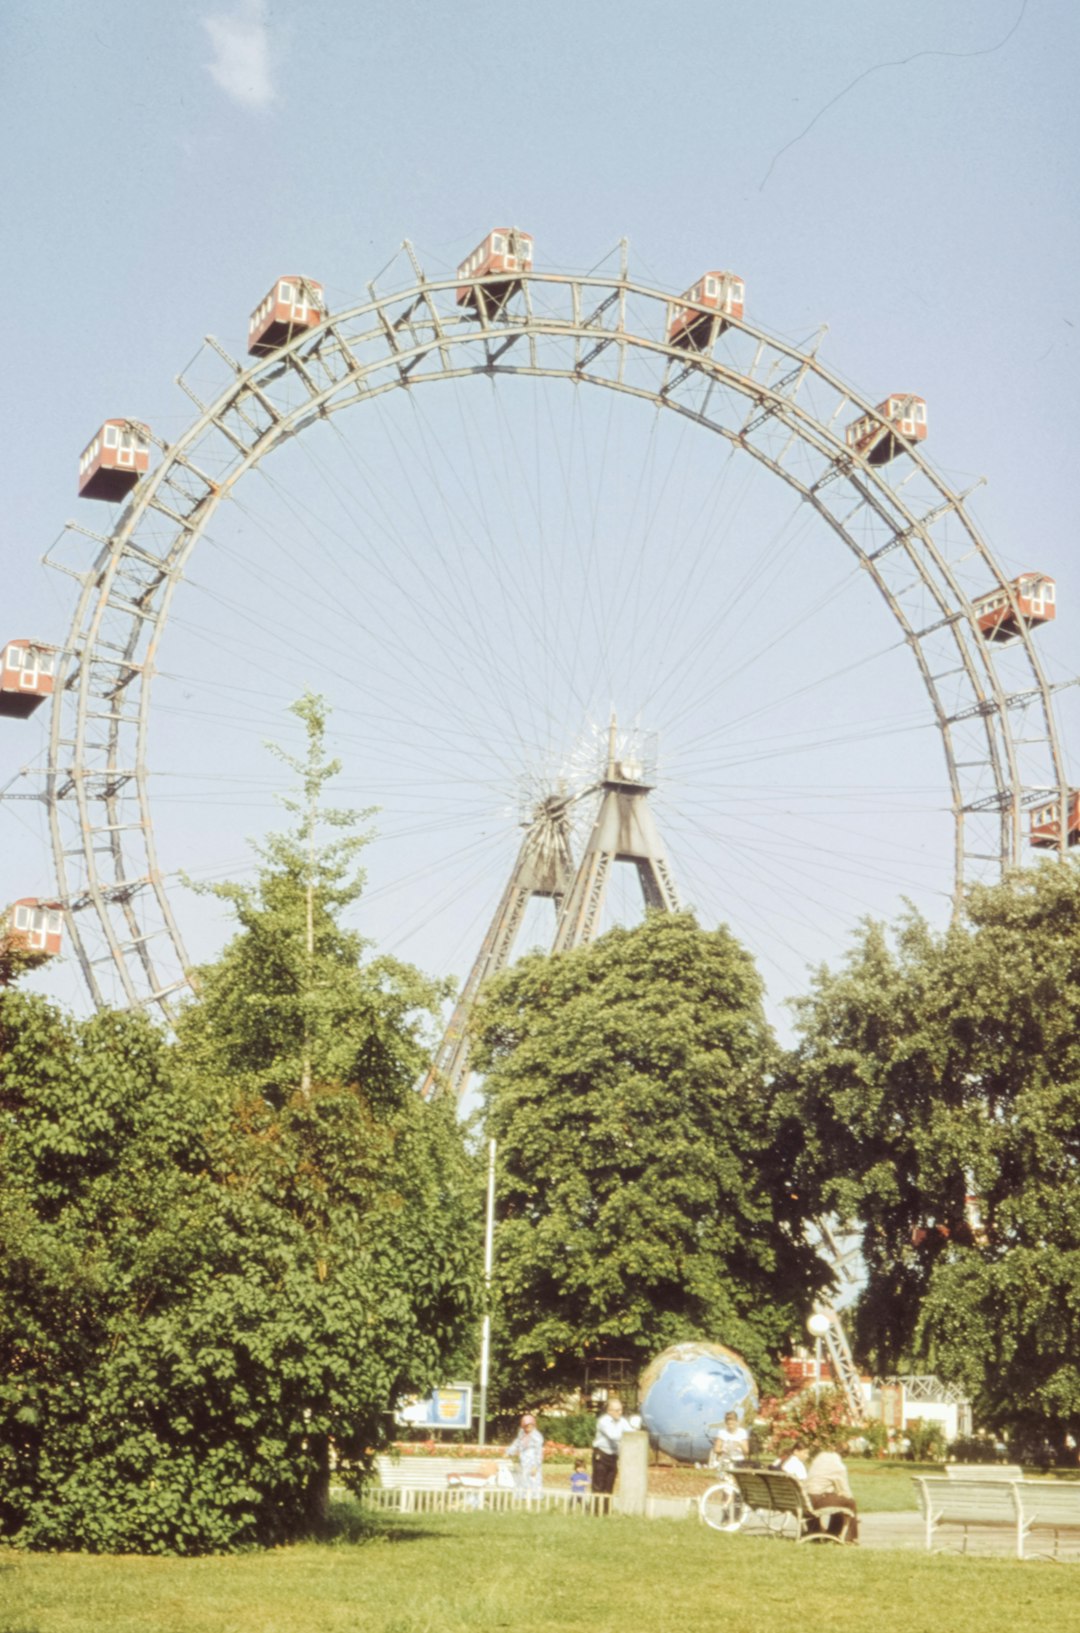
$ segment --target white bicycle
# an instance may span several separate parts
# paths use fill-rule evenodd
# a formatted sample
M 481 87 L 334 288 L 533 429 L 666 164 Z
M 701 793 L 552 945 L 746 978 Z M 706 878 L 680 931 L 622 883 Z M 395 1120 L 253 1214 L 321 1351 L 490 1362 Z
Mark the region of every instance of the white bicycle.
M 718 1466 L 722 1477 L 701 1495 L 698 1506 L 701 1520 L 715 1530 L 731 1533 L 738 1530 L 750 1511 L 744 1501 L 733 1476 L 732 1463 L 722 1459 Z

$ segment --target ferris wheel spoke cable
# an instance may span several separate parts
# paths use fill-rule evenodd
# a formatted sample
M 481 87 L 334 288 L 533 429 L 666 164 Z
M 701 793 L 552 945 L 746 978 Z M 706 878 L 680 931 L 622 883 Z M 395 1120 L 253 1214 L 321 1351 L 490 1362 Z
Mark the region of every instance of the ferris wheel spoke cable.
M 387 417 L 387 431 L 391 449 L 407 492 L 421 519 L 427 539 L 442 570 L 445 592 L 460 624 L 469 637 L 463 644 L 469 661 L 475 670 L 487 676 L 487 693 L 502 705 L 505 721 L 504 734 L 522 740 L 516 718 L 507 707 L 507 675 L 495 668 L 488 640 L 474 613 L 471 597 L 463 594 L 460 585 L 462 572 L 455 573 L 441 542 L 441 531 L 428 513 L 420 490 L 412 480 L 412 473 L 417 463 L 424 469 L 441 506 L 447 535 L 461 561 L 460 520 L 451 508 L 433 462 L 431 448 L 418 438 L 414 438 L 403 455 L 401 444 L 404 439 Z M 517 690 L 520 696 L 528 699 L 529 693 L 519 654 L 515 653 Z M 430 575 L 427 565 L 412 558 L 412 565 L 423 583 Z
M 708 704 L 736 680 L 740 681 L 779 646 L 784 645 L 794 633 L 809 626 L 818 613 L 831 603 L 839 592 L 854 582 L 857 571 L 847 571 L 827 587 L 810 607 L 805 607 L 782 629 L 769 628 L 761 644 L 739 657 L 738 661 L 714 679 L 705 690 L 695 695 L 692 704 L 696 707 Z M 766 605 L 770 604 L 773 586 L 787 565 L 787 559 L 800 541 L 798 532 L 775 558 L 772 580 L 763 582 L 759 572 L 748 571 L 744 589 L 738 590 L 732 600 L 701 633 L 693 645 L 688 645 L 675 667 L 664 679 L 664 686 L 673 685 L 682 669 L 697 656 L 704 646 L 717 647 L 722 630 L 736 610 L 739 601 L 753 583 L 755 595 Z M 691 710 L 690 702 L 674 715 L 673 723 L 677 723 Z M 818 681 L 807 683 L 806 690 L 811 690 Z M 803 695 L 801 687 L 795 695 Z
M 464 770 L 471 762 L 461 757 L 473 741 L 468 731 L 448 732 L 445 741 L 432 749 L 430 722 L 422 718 L 413 719 L 398 712 L 380 717 L 371 710 L 353 710 L 343 707 L 335 714 L 334 742 L 366 749 L 379 749 L 389 764 L 399 759 L 403 767 L 415 773 L 416 787 L 430 787 L 431 774 L 420 774 L 414 753 L 424 755 L 423 766 L 438 773 L 441 787 L 461 785 L 490 790 L 495 787 L 505 789 L 513 779 L 513 769 L 494 780 L 489 769 Z M 247 713 L 246 718 L 238 718 L 240 711 L 235 709 L 226 714 L 190 705 L 159 704 L 160 712 L 199 720 L 211 718 L 223 720 L 237 734 L 265 739 L 266 732 L 283 732 L 288 738 L 300 741 L 300 729 L 291 730 L 286 716 L 283 728 L 282 714 Z M 382 723 L 394 733 L 344 730 L 341 722 L 352 719 L 366 728 Z M 444 750 L 449 757 L 443 767 L 440 756 Z M 289 704 L 283 699 L 283 715 Z M 412 741 L 406 733 L 414 732 Z
M 369 583 L 357 580 L 345 562 L 358 556 L 377 578 L 388 583 L 394 592 L 396 609 L 409 603 L 409 591 L 397 573 L 391 571 L 383 553 L 372 554 L 367 547 L 365 530 L 357 527 L 355 515 L 339 496 L 340 485 L 331 471 L 325 469 L 312 450 L 304 446 L 308 460 L 320 475 L 324 488 L 333 494 L 343 506 L 353 532 L 348 538 L 308 506 L 300 506 L 263 472 L 279 499 L 293 514 L 326 558 L 333 575 L 346 577 L 362 606 L 376 601 Z M 465 651 L 454 623 L 441 610 L 434 618 L 423 601 L 413 595 L 411 602 L 414 611 L 422 616 L 427 623 L 431 643 L 428 649 L 433 665 L 439 655 L 445 653 L 448 662 L 453 647 L 458 644 L 464 657 Z M 380 643 L 389 651 L 397 650 L 400 675 L 408 676 L 416 672 L 415 650 L 410 651 L 406 641 L 396 633 L 398 621 L 387 608 Z M 407 546 L 398 534 L 389 531 L 391 555 L 396 558 L 409 555 Z M 347 551 L 345 561 L 329 552 L 326 537 L 332 538 Z M 341 612 L 340 588 L 336 597 L 332 584 L 325 593 L 335 602 L 335 611 Z M 343 441 L 339 427 L 334 426 L 339 442 Z M 423 578 L 414 578 L 414 583 L 424 583 Z
M 279 644 L 269 649 L 259 649 L 270 659 L 278 658 L 277 667 L 272 662 L 264 671 L 277 677 L 280 669 L 280 643 L 294 638 L 295 630 L 284 620 L 276 626 L 268 626 L 265 621 L 256 618 L 244 604 L 223 596 L 194 580 L 189 580 L 193 587 L 227 610 L 231 617 L 248 623 Z M 452 749 L 454 733 L 435 726 L 426 707 L 427 699 L 422 697 L 417 700 L 421 713 L 410 715 L 401 710 L 390 710 L 391 717 L 403 724 L 409 724 L 430 732 L 433 737 L 441 737 L 445 748 Z M 460 735 L 467 735 L 472 741 L 491 730 L 489 722 L 463 720 Z M 220 640 L 219 635 L 177 616 L 175 622 L 215 644 Z M 321 667 L 328 676 L 354 684 L 354 678 L 325 661 Z M 508 775 L 512 773 L 511 761 L 503 761 L 503 768 Z M 234 645 L 241 645 L 239 638 L 233 637 Z M 357 716 L 364 716 L 364 711 L 357 710 Z
M 448 662 L 455 645 L 459 650 L 461 661 L 472 659 L 472 648 L 462 637 L 459 627 L 444 613 L 430 621 L 427 606 L 417 595 L 411 594 L 397 576 L 390 573 L 383 562 L 380 576 L 388 577 L 398 595 L 398 607 L 406 604 L 426 622 L 434 622 L 434 628 L 429 628 L 431 643 L 424 655 L 430 655 L 432 669 L 436 667 L 441 653 Z M 385 649 L 397 651 L 400 676 L 411 677 L 417 673 L 416 652 L 400 637 L 381 635 L 378 640 Z M 359 537 L 347 539 L 321 518 L 315 518 L 318 524 L 314 529 L 309 522 L 303 523 L 310 537 L 319 540 L 323 529 L 349 549 L 359 549 Z M 336 484 L 331 474 L 319 472 L 324 475 L 325 486 L 338 497 Z M 394 631 L 399 620 L 388 614 L 384 621 L 386 630 Z M 413 581 L 422 585 L 426 580 L 412 557 L 415 572 L 421 575 Z M 286 499 L 290 509 L 296 514 L 296 506 Z M 309 450 L 310 459 L 320 468 Z M 409 553 L 402 547 L 401 553 Z
M 518 585 L 505 570 L 506 541 L 497 537 L 490 518 L 490 507 L 476 463 L 476 450 L 485 440 L 471 406 L 473 393 L 459 392 L 454 394 L 460 433 L 463 439 L 476 492 L 476 507 L 482 522 L 482 530 L 478 536 L 491 578 L 498 587 L 506 628 L 516 627 L 515 621 L 535 623 L 536 609 L 542 598 L 530 593 L 523 572 Z M 504 515 L 509 521 L 510 535 L 516 547 L 514 558 L 518 564 L 531 564 L 532 554 L 526 547 L 519 520 L 519 506 L 505 487 L 506 468 L 504 462 L 497 462 L 489 468 L 493 488 L 502 501 Z M 541 751 L 546 753 L 550 740 L 550 722 L 543 722 L 542 698 L 548 694 L 548 687 L 542 684 L 537 695 L 535 672 L 528 677 L 532 740 L 544 745 Z M 519 654 L 519 672 L 523 680 L 527 672 L 524 651 Z M 414 400 L 414 410 L 418 418 L 424 419 L 421 405 Z M 490 385 L 493 400 L 499 396 L 493 380 Z M 463 479 L 451 460 L 451 467 L 460 483 Z
M 578 599 L 578 617 L 573 639 L 574 654 L 585 651 L 587 641 L 586 616 L 591 626 L 593 644 L 598 647 L 603 637 L 602 625 L 599 617 L 604 595 L 604 578 L 601 565 L 602 496 L 608 479 L 610 444 L 617 399 L 612 395 L 608 402 L 604 422 L 603 439 L 596 464 L 595 489 L 589 496 L 588 523 L 588 547 L 581 575 L 581 589 Z M 594 464 L 582 447 L 582 464 L 587 477 Z M 583 443 L 585 436 L 585 415 L 579 411 L 578 423 Z M 580 408 L 580 394 L 576 393 L 575 398 Z
M 919 856 L 909 857 L 902 872 L 893 865 L 896 859 L 890 850 L 888 863 L 846 850 L 839 854 L 835 844 L 818 845 L 801 834 L 798 850 L 798 864 L 786 856 L 782 842 L 790 837 L 790 825 L 777 828 L 765 816 L 754 824 L 761 837 L 749 836 L 742 821 L 728 833 L 700 822 L 694 825 L 694 830 L 700 837 L 726 849 L 737 848 L 742 857 L 760 856 L 763 860 L 772 859 L 777 877 L 787 873 L 796 881 L 805 877 L 801 864 L 811 863 L 819 874 L 825 876 L 837 875 L 844 881 L 860 878 L 870 881 L 911 886 L 913 869 L 923 869 L 932 875 L 936 872 L 934 860 Z M 865 909 L 867 905 L 863 897 L 851 895 L 851 899 Z M 848 895 L 845 884 L 835 888 Z
M 808 752 L 861 743 L 871 738 L 876 741 L 886 737 L 932 730 L 933 726 L 913 715 L 898 721 L 891 717 L 876 721 L 866 720 L 848 723 L 842 730 L 832 721 L 792 732 L 767 735 L 755 734 L 752 738 L 720 741 L 711 736 L 694 745 L 692 753 L 673 754 L 669 761 L 669 775 L 683 779 L 692 774 L 699 779 L 721 776 L 744 767 Z
M 669 509 L 674 511 L 669 526 L 677 531 L 685 483 L 680 480 L 687 461 L 687 448 L 692 425 L 684 418 L 678 424 L 665 468 L 654 491 L 651 480 L 646 500 L 637 558 L 627 579 L 626 602 L 633 585 L 632 611 L 629 616 L 629 645 L 634 651 L 648 639 L 653 639 L 659 627 L 660 608 L 651 603 L 651 585 L 646 592 L 644 568 L 650 553 L 655 553 L 657 533 L 669 531 L 666 525 Z M 649 596 L 649 604 L 644 608 L 642 604 L 643 592 Z M 652 659 L 649 666 L 654 669 L 658 660 Z M 646 625 L 644 636 L 642 630 L 643 619 Z
M 746 725 L 792 703 L 810 696 L 813 692 L 841 679 L 845 679 L 855 672 L 902 649 L 907 643 L 900 641 L 879 648 L 826 673 L 748 711 L 740 711 L 738 716 L 719 720 L 712 731 L 700 734 L 691 741 L 690 746 L 696 746 L 725 736 L 738 725 Z
M 602 672 L 609 697 L 615 686 L 612 647 L 626 612 L 632 581 L 640 567 L 647 529 L 648 500 L 647 496 L 658 454 L 658 431 L 660 416 L 657 410 L 652 417 L 645 449 L 637 464 L 630 514 L 626 526 L 619 585 L 601 604 L 607 616 L 604 636 L 598 651 L 588 690 L 593 696 Z M 636 562 L 629 559 L 630 544 L 641 533 Z
M 775 872 L 777 883 L 785 874 L 801 892 L 809 875 L 845 894 L 864 911 L 870 906 L 861 894 L 852 894 L 847 890 L 850 883 L 858 880 L 910 889 L 917 886 L 934 894 L 946 894 L 933 891 L 936 869 L 933 861 L 909 848 L 893 850 L 886 856 L 875 857 L 843 847 L 832 837 L 827 845 L 819 845 L 809 838 L 809 829 L 801 835 L 798 868 L 786 861 L 777 861 Z M 737 852 L 742 857 L 758 856 L 764 863 L 775 855 L 790 834 L 790 826 L 777 827 L 774 820 L 759 818 L 754 825 L 757 837 L 747 837 L 741 823 L 724 832 L 704 823 L 695 824 L 692 831 L 704 842 Z M 688 827 L 672 828 L 673 842 L 688 831 Z M 838 886 L 833 882 L 836 878 L 843 882 Z
M 314 594 L 302 585 L 295 585 L 291 581 L 264 568 L 259 576 L 265 585 L 281 585 L 283 608 L 287 609 L 277 627 L 283 638 L 287 636 L 295 641 L 297 633 L 305 627 L 297 622 L 302 602 L 312 600 L 321 621 L 312 626 L 310 639 L 319 651 L 327 646 L 326 630 L 322 620 L 328 616 L 341 622 L 344 633 L 353 634 L 357 626 L 351 613 L 341 600 Z M 383 677 L 385 690 L 393 695 L 396 702 L 404 695 L 415 694 L 417 708 L 428 710 L 429 694 L 420 688 L 415 655 L 404 643 L 387 637 L 382 630 L 367 624 L 359 624 L 365 635 L 398 664 Z M 357 680 L 370 689 L 371 665 L 363 663 L 350 647 L 335 650 L 355 663 Z M 230 608 L 236 615 L 250 619 L 250 615 L 243 605 L 233 601 Z M 245 554 L 231 546 L 221 546 L 224 552 L 244 562 Z M 206 595 L 216 594 L 195 580 L 191 580 Z M 392 621 L 388 619 L 384 627 L 392 628 Z M 252 561 L 252 571 L 257 570 L 257 564 Z
M 747 924 L 752 924 L 761 916 L 761 899 L 750 899 L 736 882 L 736 878 L 757 882 L 768 893 L 771 920 L 780 919 L 820 937 L 824 926 L 836 915 L 838 898 L 864 916 L 873 909 L 864 894 L 850 888 L 851 874 L 838 866 L 839 881 L 816 875 L 820 888 L 817 892 L 810 887 L 805 868 L 777 852 L 776 846 L 755 846 L 744 839 L 731 845 L 732 858 L 737 867 L 724 875 L 719 906 L 720 917 L 726 917 L 723 903 L 730 895 L 741 901 L 748 912 Z M 715 884 L 707 893 L 707 899 L 716 900 Z M 877 883 L 878 875 L 861 876 Z M 697 850 L 698 861 L 704 866 L 703 854 Z M 785 938 L 782 944 L 794 951 Z M 741 928 L 740 935 L 749 934 Z
M 679 530 L 672 544 L 669 573 L 664 586 L 667 598 L 661 602 L 658 623 L 667 633 L 657 652 L 655 667 L 660 677 L 666 677 L 672 669 L 671 649 L 677 645 L 681 653 L 684 632 L 707 592 L 710 570 L 715 574 L 716 567 L 732 546 L 732 536 L 754 473 L 747 469 L 741 471 L 741 487 L 733 476 L 736 449 L 732 446 L 727 449 L 709 493 L 702 497 L 697 511 L 684 530 Z M 727 489 L 733 483 L 736 491 L 721 515 L 720 508 L 728 496 Z M 659 691 L 669 682 L 662 678 L 653 691 Z M 649 707 L 653 696 L 647 695 L 643 707 Z M 684 490 L 680 488 L 680 510 Z
M 523 576 L 528 575 L 526 593 L 536 628 L 534 659 L 539 671 L 541 697 L 552 698 L 556 623 L 549 594 L 545 593 L 543 552 L 526 549 L 517 503 L 507 507 L 511 516 Z M 500 444 L 499 466 L 518 493 L 525 496 L 534 522 L 538 540 L 544 537 L 543 515 L 538 493 L 534 489 L 501 393 L 493 385 L 492 400 L 496 430 Z M 539 458 L 539 438 L 537 430 L 538 392 L 532 392 L 530 398 L 533 420 L 532 447 Z M 552 720 L 548 717 L 542 752 L 549 758 L 553 751 Z
M 244 604 L 191 580 L 192 586 L 229 613 L 232 620 L 246 622 L 276 642 L 272 648 L 263 648 L 233 635 L 233 644 L 238 650 L 242 645 L 249 652 L 261 652 L 270 660 L 262 671 L 277 678 L 280 672 L 280 654 L 282 643 L 295 639 L 295 628 L 284 621 L 275 626 L 256 618 Z M 220 632 L 178 616 L 174 621 L 182 628 L 216 646 L 220 644 Z M 321 666 L 324 675 L 355 685 L 354 677 L 324 661 Z M 390 711 L 391 717 L 401 722 L 419 724 L 419 720 L 399 709 Z
M 486 676 L 487 684 L 483 689 L 502 705 L 506 723 L 502 735 L 521 738 L 516 718 L 507 707 L 507 676 L 496 668 L 486 633 L 475 615 L 472 598 L 462 592 L 462 582 L 466 575 L 460 531 L 460 520 L 451 507 L 433 462 L 431 449 L 416 437 L 409 443 L 404 454 L 400 445 L 404 438 L 399 434 L 391 434 L 390 441 L 402 478 L 420 515 L 427 539 L 442 570 L 445 591 L 455 612 L 455 620 L 464 632 L 463 653 L 473 669 Z M 428 514 L 419 490 L 410 480 L 417 463 L 423 468 L 441 507 L 446 537 L 459 559 L 456 572 L 442 545 L 443 532 Z M 518 657 L 515 689 L 520 697 L 528 697 L 528 691 Z M 417 570 L 428 580 L 431 575 L 425 564 L 417 564 Z
M 464 847 L 453 856 L 444 858 L 441 862 L 415 874 L 396 878 L 384 888 L 383 893 L 376 889 L 361 898 L 360 909 L 366 899 L 370 905 L 378 905 L 381 894 L 398 895 L 406 881 L 422 883 L 449 874 L 451 880 L 445 889 L 429 891 L 413 911 L 397 917 L 393 928 L 384 937 L 384 945 L 388 951 L 406 945 L 411 937 L 434 917 L 444 916 L 474 893 L 476 889 L 491 877 L 491 858 L 489 845 L 478 840 L 473 846 Z M 484 922 L 491 913 L 490 902 L 485 901 L 474 913 L 471 929 Z M 479 852 L 479 864 L 470 874 L 463 876 L 462 867 L 469 854 Z
M 747 563 L 742 576 L 724 596 L 716 614 L 697 634 L 692 642 L 682 641 L 676 661 L 658 681 L 654 689 L 654 695 L 674 687 L 688 666 L 698 660 L 704 650 L 714 650 L 719 647 L 721 634 L 730 623 L 738 618 L 738 628 L 744 627 L 742 608 L 752 592 L 757 600 L 769 606 L 771 593 L 807 529 L 807 515 L 796 506 L 774 534 L 766 549 Z M 682 713 L 705 702 L 757 658 L 751 657 L 735 666 L 719 681 L 714 681 L 707 692 L 694 694 L 688 701 Z M 765 564 L 772 565 L 771 578 L 762 579 Z M 780 543 L 797 521 L 794 533 L 785 543 Z M 801 612 L 792 627 L 798 627 L 806 618 Z M 757 655 L 776 643 L 778 638 L 774 636 Z M 730 528 L 725 543 L 730 537 Z
M 770 943 L 778 945 L 801 964 L 805 961 L 799 950 L 778 927 L 778 922 L 796 923 L 801 928 L 807 928 L 809 922 L 788 912 L 774 913 L 767 922 L 761 915 L 760 901 L 747 896 L 734 879 L 726 878 L 724 884 L 725 901 L 716 915 L 721 923 L 726 923 L 729 916 L 726 903 L 732 899 L 741 904 L 746 917 L 738 932 L 739 940 L 750 949 L 757 962 L 768 964 L 785 983 L 791 979 L 788 967 L 779 961 Z M 681 857 L 680 864 L 688 879 L 712 880 L 716 864 L 691 847 L 687 847 L 687 853 Z M 706 886 L 698 895 L 698 899 L 708 901 L 715 896 L 715 887 Z M 687 855 L 692 856 L 702 871 L 696 876 L 694 868 L 687 866 Z

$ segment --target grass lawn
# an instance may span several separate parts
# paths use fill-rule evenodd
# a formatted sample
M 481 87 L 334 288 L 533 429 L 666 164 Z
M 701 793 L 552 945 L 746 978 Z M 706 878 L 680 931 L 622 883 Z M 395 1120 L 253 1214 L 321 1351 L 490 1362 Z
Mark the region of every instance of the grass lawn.
M 434 1633 L 510 1629 L 518 1633 L 638 1633 L 687 1633 L 710 1628 L 738 1633 L 1025 1633 L 1028 1627 L 1080 1632 L 1080 1566 L 809 1547 L 751 1537 L 717 1535 L 692 1522 L 597 1520 L 554 1514 L 467 1514 L 379 1520 L 342 1506 L 340 1539 L 334 1543 L 199 1560 L 0 1553 L 0 1633 Z

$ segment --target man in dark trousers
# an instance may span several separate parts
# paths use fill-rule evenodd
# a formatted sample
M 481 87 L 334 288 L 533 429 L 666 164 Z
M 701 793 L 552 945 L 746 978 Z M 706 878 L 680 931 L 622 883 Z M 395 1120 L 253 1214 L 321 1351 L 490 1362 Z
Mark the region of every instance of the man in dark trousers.
M 630 1426 L 623 1417 L 622 1401 L 612 1396 L 607 1399 L 604 1410 L 598 1419 L 592 1452 L 592 1490 L 594 1495 L 610 1495 L 613 1490 L 618 1467 L 619 1444 L 623 1435 Z

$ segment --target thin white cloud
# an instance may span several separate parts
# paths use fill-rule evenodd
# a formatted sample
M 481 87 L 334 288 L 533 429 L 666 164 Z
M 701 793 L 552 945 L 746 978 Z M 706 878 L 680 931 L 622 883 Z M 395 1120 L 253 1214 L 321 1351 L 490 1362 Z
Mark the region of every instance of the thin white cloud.
M 236 10 L 228 15 L 221 14 L 204 18 L 203 23 L 215 52 L 213 60 L 206 65 L 213 79 L 230 98 L 245 108 L 255 109 L 269 106 L 275 99 L 266 16 L 266 0 L 238 0 Z

